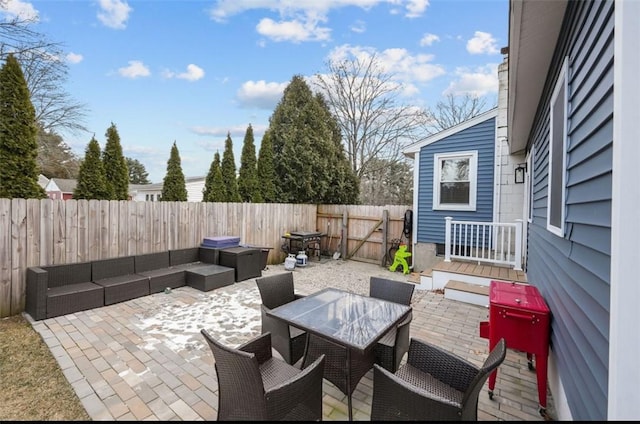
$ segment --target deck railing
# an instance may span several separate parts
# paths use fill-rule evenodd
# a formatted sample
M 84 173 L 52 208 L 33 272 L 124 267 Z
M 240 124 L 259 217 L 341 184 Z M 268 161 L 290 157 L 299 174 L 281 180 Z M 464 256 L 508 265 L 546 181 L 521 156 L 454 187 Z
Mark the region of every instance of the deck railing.
M 513 266 L 514 270 L 522 270 L 522 220 L 518 220 L 514 223 L 481 222 L 465 221 L 454 221 L 452 217 L 446 217 L 445 240 L 445 261 L 449 262 L 453 259 L 473 260 L 481 262 Z

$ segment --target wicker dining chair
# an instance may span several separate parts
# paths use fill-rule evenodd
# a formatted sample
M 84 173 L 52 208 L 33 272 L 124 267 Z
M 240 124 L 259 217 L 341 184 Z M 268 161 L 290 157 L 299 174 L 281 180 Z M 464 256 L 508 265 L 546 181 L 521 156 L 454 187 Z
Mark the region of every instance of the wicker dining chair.
M 262 329 L 262 333 L 269 332 L 272 334 L 272 345 L 288 364 L 294 364 L 298 362 L 304 353 L 306 342 L 307 333 L 300 329 L 289 325 L 283 321 L 267 315 L 268 311 L 282 305 L 305 296 L 294 293 L 294 287 L 293 274 L 289 272 L 277 274 L 256 278 L 256 283 L 259 290 L 262 301 L 261 309 Z
M 235 349 L 225 346 L 213 338 L 205 329 L 201 331 L 213 353 L 218 384 L 218 412 L 217 419 L 221 421 L 235 420 L 304 421 L 322 421 L 322 391 L 324 364 L 324 356 L 319 357 L 307 367 L 301 370 L 272 356 L 271 343 L 271 335 L 266 332 Z
M 506 354 L 506 342 L 501 338 L 480 368 L 475 365 L 441 348 L 419 340 L 411 338 L 408 354 L 407 363 L 402 365 L 394 375 L 378 365 L 374 365 L 372 410 L 370 419 L 375 421 L 432 420 L 461 420 L 466 421 L 477 420 L 477 408 L 479 393 L 490 374 L 504 361 Z
M 392 373 L 397 370 L 409 346 L 409 338 L 410 323 L 412 319 L 412 313 L 399 324 L 389 331 L 379 340 L 374 349 L 375 361 L 380 365 Z M 370 280 L 369 296 L 406 305 L 410 305 L 415 286 L 414 284 L 372 276 Z

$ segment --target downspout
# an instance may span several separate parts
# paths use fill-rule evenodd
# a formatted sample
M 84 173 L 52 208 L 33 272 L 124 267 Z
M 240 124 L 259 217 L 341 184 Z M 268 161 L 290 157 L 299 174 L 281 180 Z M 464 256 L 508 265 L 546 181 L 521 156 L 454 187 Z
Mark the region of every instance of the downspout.
M 496 139 L 498 145 L 496 151 L 497 153 L 495 170 L 494 175 L 495 180 L 494 197 L 495 195 L 494 204 L 494 211 L 493 222 L 500 222 L 501 186 L 502 164 L 502 147 L 507 137 L 501 136 Z
M 414 153 L 414 155 L 413 196 L 413 210 L 412 241 L 411 249 L 412 255 L 415 255 L 416 251 L 417 237 L 417 228 L 418 206 L 419 177 L 420 159 L 420 152 Z M 413 272 L 416 257 L 412 256 L 411 260 L 411 264 L 408 268 Z

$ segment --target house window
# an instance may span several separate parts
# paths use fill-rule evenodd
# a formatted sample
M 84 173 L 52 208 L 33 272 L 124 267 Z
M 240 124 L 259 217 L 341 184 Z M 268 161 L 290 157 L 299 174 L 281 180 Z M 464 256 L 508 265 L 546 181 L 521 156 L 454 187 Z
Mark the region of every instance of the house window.
M 551 99 L 550 110 L 550 139 L 549 144 L 547 214 L 547 229 L 558 236 L 564 237 L 565 195 L 566 153 L 568 96 L 568 80 L 567 76 L 568 60 L 565 60 Z
M 471 151 L 469 152 L 461 152 L 441 154 L 434 155 L 434 176 L 433 199 L 433 209 L 442 210 L 456 210 L 475 211 L 476 207 L 477 163 L 477 151 Z

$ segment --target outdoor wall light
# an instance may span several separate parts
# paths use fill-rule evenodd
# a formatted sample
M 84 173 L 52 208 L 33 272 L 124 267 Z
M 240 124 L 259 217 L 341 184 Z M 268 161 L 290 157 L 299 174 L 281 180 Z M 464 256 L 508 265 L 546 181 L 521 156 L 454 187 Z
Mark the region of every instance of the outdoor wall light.
M 523 184 L 525 181 L 525 173 L 527 166 L 526 168 L 526 163 L 519 163 L 515 169 L 515 183 L 518 184 Z

